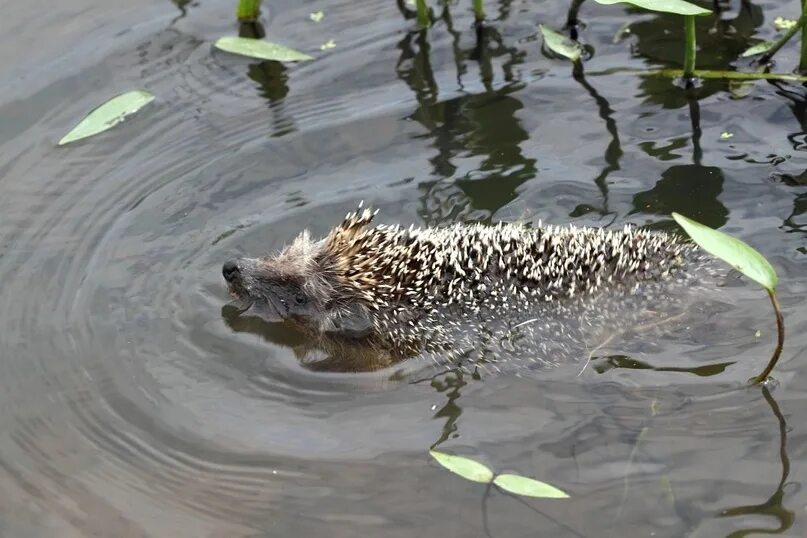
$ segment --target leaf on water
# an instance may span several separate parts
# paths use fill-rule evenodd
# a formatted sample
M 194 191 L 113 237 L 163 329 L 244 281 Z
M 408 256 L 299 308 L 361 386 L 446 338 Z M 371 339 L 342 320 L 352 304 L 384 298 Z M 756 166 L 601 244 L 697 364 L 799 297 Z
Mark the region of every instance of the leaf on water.
M 797 20 L 789 19 L 779 16 L 774 19 L 773 23 L 776 28 L 780 30 L 788 30 L 794 27 L 798 24 Z
M 598 3 L 604 5 L 610 5 L 620 3 L 624 3 L 652 11 L 682 15 L 697 15 L 699 16 L 711 14 L 711 11 L 689 2 L 682 0 L 594 0 Z
M 285 62 L 302 61 L 314 59 L 308 55 L 281 45 L 257 39 L 237 37 L 222 37 L 215 42 L 214 46 L 223 51 L 263 60 L 271 60 Z
M 767 52 L 773 45 L 775 43 L 764 41 L 751 46 L 747 49 L 741 53 L 741 57 L 747 57 Z
M 742 241 L 724 233 L 706 226 L 677 213 L 671 213 L 674 219 L 701 248 L 731 265 L 743 274 L 758 283 L 771 292 L 775 290 L 778 280 L 774 269 L 764 256 Z
M 439 463 L 452 472 L 462 477 L 475 482 L 486 483 L 490 483 L 493 479 L 493 474 L 491 470 L 484 465 L 466 457 L 451 455 L 432 450 L 429 454 Z
M 519 495 L 540 498 L 569 498 L 568 494 L 553 486 L 537 480 L 514 474 L 500 474 L 495 477 L 493 483 L 508 492 Z
M 579 43 L 543 25 L 538 25 L 543 37 L 545 46 L 553 52 L 574 62 L 578 61 L 582 54 L 583 48 Z
M 320 47 L 321 50 L 327 50 L 332 49 L 336 47 L 335 40 L 331 39 L 325 43 L 323 43 Z
M 720 139 L 722 140 L 726 140 L 731 139 L 734 135 L 734 134 L 728 131 L 724 131 L 720 133 Z
M 324 12 L 320 10 L 321 11 L 313 12 L 309 15 L 310 20 L 317 23 L 321 21 L 324 17 Z
M 746 97 L 751 94 L 754 88 L 753 82 L 738 80 L 728 80 L 728 88 L 730 92 L 733 99 L 741 99 Z
M 98 134 L 111 128 L 121 122 L 128 116 L 133 114 L 156 98 L 149 92 L 141 90 L 136 90 L 124 93 L 112 98 L 92 111 L 75 127 L 58 142 L 60 146 Z

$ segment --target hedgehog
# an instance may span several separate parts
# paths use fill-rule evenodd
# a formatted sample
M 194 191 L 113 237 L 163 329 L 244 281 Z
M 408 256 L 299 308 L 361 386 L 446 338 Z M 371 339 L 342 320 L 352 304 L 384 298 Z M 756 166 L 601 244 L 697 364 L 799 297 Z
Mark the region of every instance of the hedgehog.
M 648 231 L 629 226 L 616 230 L 585 227 L 540 225 L 533 227 L 517 223 L 477 224 L 458 223 L 440 227 L 424 227 L 372 224 L 377 212 L 360 206 L 322 239 L 315 239 L 305 230 L 277 255 L 261 258 L 237 258 L 223 264 L 222 273 L 231 294 L 242 303 L 242 312 L 252 312 L 271 321 L 286 321 L 316 339 L 331 352 L 346 348 L 376 351 L 371 370 L 420 354 L 460 354 L 477 347 L 487 328 L 488 336 L 500 338 L 551 318 L 581 325 L 581 313 L 603 310 L 596 299 L 606 296 L 649 303 L 673 289 L 691 286 L 696 279 L 690 268 L 705 266 L 707 257 L 692 243 L 660 231 Z M 546 347 L 559 338 L 544 338 L 536 344 Z M 564 324 L 555 324 L 555 333 L 565 333 Z M 459 335 L 473 333 L 474 339 L 462 339 Z

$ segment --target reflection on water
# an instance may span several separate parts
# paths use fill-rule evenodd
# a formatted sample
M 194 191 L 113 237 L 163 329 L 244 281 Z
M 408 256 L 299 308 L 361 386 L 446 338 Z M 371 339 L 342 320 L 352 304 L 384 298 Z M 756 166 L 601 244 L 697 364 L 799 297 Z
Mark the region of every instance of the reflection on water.
M 578 31 L 592 49 L 584 71 L 542 55 L 535 24 L 562 28 L 568 4 L 487 2 L 490 23 L 476 29 L 469 4 L 434 4 L 435 25 L 418 31 L 407 2 L 327 0 L 322 6 L 275 1 L 264 21 L 271 39 L 316 54 L 317 60 L 288 66 L 247 60 L 210 50 L 216 37 L 235 32 L 232 1 L 144 3 L 136 11 L 113 0 L 83 19 L 84 0 L 51 5 L 33 55 L 0 55 L 0 70 L 24 88 L 0 100 L 0 199 L 0 536 L 254 537 L 259 536 L 692 536 L 805 535 L 807 437 L 802 436 L 805 364 L 805 213 L 807 205 L 804 90 L 799 85 L 754 83 L 741 100 L 718 80 L 686 92 L 664 79 L 609 73 L 610 68 L 676 65 L 679 18 L 635 13 L 621 6 L 582 5 Z M 618 226 L 629 223 L 670 228 L 669 211 L 680 211 L 744 238 L 774 261 L 789 333 L 775 386 L 747 388 L 742 384 L 762 367 L 773 346 L 774 331 L 766 296 L 741 278 L 732 278 L 713 308 L 689 312 L 676 331 L 634 339 L 629 349 L 599 349 L 588 365 L 570 364 L 543 373 L 408 369 L 347 375 L 307 369 L 297 359 L 306 339 L 286 328 L 232 315 L 219 271 L 221 261 L 242 253 L 271 253 L 306 227 L 321 235 L 361 198 L 381 209 L 386 220 L 407 225 L 509 219 Z M 727 67 L 754 35 L 773 39 L 772 15 L 800 12 L 796 0 L 772 6 L 743 2 L 698 25 L 701 65 Z M 573 495 L 563 502 L 518 499 L 462 480 L 431 464 L 426 451 L 431 447 L 474 455 L 497 470 L 511 470 L 555 484 Z M 96 103 L 128 87 L 143 87 L 159 96 L 153 107 L 107 133 L 67 149 L 53 143 Z M 19 2 L 4 12 L 11 29 L 34 17 L 35 6 Z M 16 28 L 0 37 L 15 52 L 22 38 Z M 611 40 L 629 16 L 631 37 L 618 44 Z M 307 17 L 316 6 L 327 14 L 317 26 Z M 319 52 L 324 36 L 336 38 L 337 48 Z

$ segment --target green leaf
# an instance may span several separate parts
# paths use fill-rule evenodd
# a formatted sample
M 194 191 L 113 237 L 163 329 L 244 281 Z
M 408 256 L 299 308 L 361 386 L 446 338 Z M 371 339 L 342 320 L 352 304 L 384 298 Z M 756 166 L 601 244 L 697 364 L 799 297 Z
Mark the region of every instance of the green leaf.
M 787 19 L 778 15 L 773 22 L 774 26 L 779 30 L 788 30 L 798 25 L 798 21 L 793 19 Z
M 314 59 L 311 56 L 277 44 L 257 39 L 236 37 L 222 37 L 215 42 L 214 46 L 223 51 L 263 60 L 271 60 L 285 62 L 302 61 Z
M 452 472 L 462 477 L 475 482 L 490 483 L 493 478 L 493 474 L 491 470 L 484 465 L 471 459 L 460 456 L 451 455 L 432 450 L 429 454 L 439 463 Z
M 508 492 L 518 495 L 541 498 L 568 498 L 569 495 L 555 487 L 540 481 L 522 476 L 513 474 L 500 474 L 495 477 L 493 483 Z
M 724 131 L 720 133 L 720 139 L 723 140 L 727 140 L 733 138 L 734 134 L 732 132 L 726 131 Z
M 111 128 L 121 122 L 128 116 L 135 113 L 154 99 L 154 95 L 142 90 L 135 90 L 114 97 L 92 111 L 75 127 L 58 142 L 60 146 L 98 134 Z
M 745 243 L 740 240 L 692 220 L 677 213 L 671 213 L 674 219 L 700 247 L 704 250 L 728 263 L 749 278 L 753 280 L 771 292 L 775 290 L 778 280 L 777 276 L 773 267 L 761 254 Z
M 309 17 L 313 22 L 318 23 L 324 18 L 324 12 L 320 10 L 315 12 L 310 13 Z
M 574 62 L 579 60 L 583 51 L 582 47 L 578 42 L 574 41 L 563 35 L 543 25 L 538 25 L 543 37 L 545 46 L 553 52 Z
M 644 9 L 652 11 L 682 15 L 697 15 L 699 16 L 711 14 L 710 10 L 703 8 L 699 6 L 683 0 L 594 0 L 598 3 L 604 5 L 610 5 L 620 3 L 626 3 Z
M 741 53 L 741 57 L 746 57 L 767 52 L 775 43 L 764 41 L 751 46 L 747 49 Z

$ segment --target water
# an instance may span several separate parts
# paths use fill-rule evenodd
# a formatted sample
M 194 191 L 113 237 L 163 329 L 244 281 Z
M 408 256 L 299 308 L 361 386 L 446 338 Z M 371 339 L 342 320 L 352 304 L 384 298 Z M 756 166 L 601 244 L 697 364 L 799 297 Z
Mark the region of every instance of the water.
M 757 82 L 736 100 L 723 82 L 706 82 L 692 99 L 668 81 L 612 71 L 674 62 L 680 20 L 636 14 L 627 42 L 612 43 L 626 16 L 621 8 L 585 3 L 583 37 L 596 50 L 583 78 L 572 78 L 569 65 L 541 54 L 536 24 L 562 25 L 565 6 L 552 2 L 491 2 L 487 9 L 494 23 L 477 48 L 469 6 L 457 5 L 424 38 L 390 1 L 272 2 L 267 27 L 271 39 L 317 55 L 317 61 L 291 66 L 252 62 L 210 50 L 215 37 L 232 33 L 232 1 L 123 3 L 70 0 L 46 7 L 20 3 L 6 7 L 0 49 L 0 447 L 0 537 L 148 536 L 152 537 L 360 536 L 640 536 L 745 536 L 765 528 L 789 537 L 805 535 L 805 388 L 807 190 L 804 178 L 807 97 L 802 86 Z M 314 372 L 300 365 L 294 353 L 300 335 L 228 317 L 219 264 L 232 256 L 272 252 L 305 227 L 321 235 L 361 199 L 380 207 L 384 222 L 431 224 L 470 220 L 515 220 L 619 226 L 629 222 L 671 229 L 670 211 L 680 211 L 751 242 L 777 266 L 788 337 L 774 388 L 746 388 L 742 383 L 762 368 L 773 348 L 774 325 L 766 295 L 742 279 L 732 280 L 730 301 L 687 327 L 593 362 L 579 376 L 580 364 L 534 375 L 427 374 L 404 381 L 393 373 L 344 375 Z M 522 501 L 455 477 L 432 464 L 426 451 L 435 444 L 445 451 L 474 455 L 498 471 L 513 470 L 552 483 L 572 494 L 571 501 Z M 770 3 L 726 14 L 737 30 L 723 41 L 702 21 L 700 65 L 721 68 L 748 44 L 753 29 L 770 39 L 772 17 L 798 13 L 798 2 Z M 54 144 L 84 113 L 112 95 L 138 86 L 157 94 L 158 101 L 121 127 L 70 148 Z M 796 64 L 794 48 L 778 58 L 779 71 Z M 307 15 L 321 8 L 326 17 L 317 25 Z M 337 48 L 318 50 L 330 38 Z

